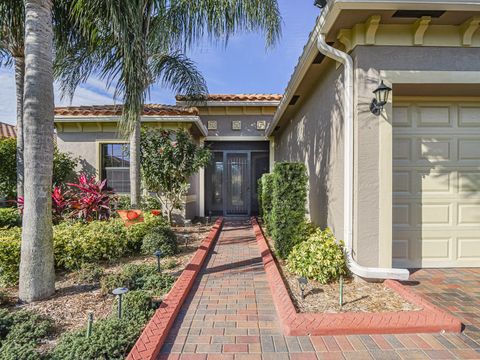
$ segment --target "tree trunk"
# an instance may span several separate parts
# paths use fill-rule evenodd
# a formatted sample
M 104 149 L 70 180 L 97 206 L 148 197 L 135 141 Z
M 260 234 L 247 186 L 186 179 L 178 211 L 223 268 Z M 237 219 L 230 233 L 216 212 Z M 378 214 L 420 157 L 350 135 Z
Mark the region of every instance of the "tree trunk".
M 24 197 L 24 161 L 23 157 L 24 149 L 23 120 L 23 105 L 24 87 L 25 65 L 25 60 L 23 56 L 14 57 L 15 65 L 16 98 L 17 104 L 17 123 L 16 127 L 17 143 L 16 157 L 17 175 L 17 197 Z
M 131 207 L 135 209 L 139 207 L 140 203 L 140 195 L 141 190 L 140 181 L 140 144 L 141 126 L 140 117 L 139 115 L 135 123 L 134 128 L 131 134 L 130 141 L 130 183 L 131 187 L 130 191 L 131 203 Z
M 25 197 L 22 234 L 19 293 L 20 300 L 29 302 L 46 298 L 55 292 L 55 279 L 53 250 L 51 197 L 52 187 L 53 153 L 54 102 L 52 57 L 53 51 L 52 10 L 52 0 L 25 0 L 25 60 L 24 121 L 24 138 L 29 140 L 25 142 L 24 153 L 25 181 L 24 187 Z

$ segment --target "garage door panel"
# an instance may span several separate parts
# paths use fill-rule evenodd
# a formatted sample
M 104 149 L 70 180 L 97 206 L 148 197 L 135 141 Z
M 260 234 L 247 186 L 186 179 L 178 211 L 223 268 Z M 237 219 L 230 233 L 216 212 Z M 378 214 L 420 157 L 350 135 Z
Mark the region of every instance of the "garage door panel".
M 450 106 L 419 106 L 419 112 L 418 127 L 452 127 L 452 118 L 450 115 Z
M 394 266 L 419 267 L 443 267 L 480 266 L 480 104 L 451 103 L 443 102 L 414 103 L 402 104 L 399 109 L 394 108 L 394 114 L 400 114 L 398 121 L 394 119 L 393 142 L 393 260 Z

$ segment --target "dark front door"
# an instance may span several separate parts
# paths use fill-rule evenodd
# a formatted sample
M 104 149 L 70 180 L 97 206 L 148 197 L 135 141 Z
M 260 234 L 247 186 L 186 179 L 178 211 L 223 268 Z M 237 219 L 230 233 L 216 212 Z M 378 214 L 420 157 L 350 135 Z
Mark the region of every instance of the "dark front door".
M 246 153 L 224 152 L 225 159 L 224 162 L 226 166 L 226 171 L 225 198 L 226 202 L 225 211 L 225 215 L 250 215 L 250 194 L 251 190 L 250 181 L 250 153 Z
M 269 170 L 269 159 L 268 142 L 214 142 L 206 144 L 213 152 L 212 160 L 205 172 L 205 205 L 206 215 L 241 216 L 248 216 L 258 214 L 258 202 L 257 183 L 259 178 Z

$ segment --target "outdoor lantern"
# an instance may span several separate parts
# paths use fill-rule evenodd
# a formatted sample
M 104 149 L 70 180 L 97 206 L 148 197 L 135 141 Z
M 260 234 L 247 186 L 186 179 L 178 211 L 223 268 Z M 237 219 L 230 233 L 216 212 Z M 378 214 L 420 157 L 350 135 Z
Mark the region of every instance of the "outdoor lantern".
M 184 239 L 185 247 L 187 250 L 189 242 L 190 239 L 190 235 L 189 234 L 185 234 L 183 235 Z
M 123 295 L 127 293 L 130 290 L 127 288 L 117 288 L 112 291 L 112 293 L 117 296 L 118 296 L 118 318 L 121 319 L 122 315 L 122 299 Z
M 305 277 L 302 277 L 298 278 L 298 281 L 301 292 L 301 297 L 303 301 L 304 298 L 304 293 L 306 289 L 308 282 L 308 281 Z
M 379 86 L 373 92 L 375 96 L 375 97 L 372 101 L 370 108 L 371 112 L 376 115 L 380 115 L 384 107 L 387 103 L 389 98 L 390 93 L 393 89 L 384 84 L 383 80 L 382 80 Z
M 322 9 L 326 6 L 327 0 L 315 0 L 314 3 L 315 6 L 321 9 Z
M 162 251 L 158 250 L 156 252 L 155 250 L 154 256 L 158 257 L 157 258 L 157 271 L 160 272 L 161 272 L 160 261 L 163 254 Z

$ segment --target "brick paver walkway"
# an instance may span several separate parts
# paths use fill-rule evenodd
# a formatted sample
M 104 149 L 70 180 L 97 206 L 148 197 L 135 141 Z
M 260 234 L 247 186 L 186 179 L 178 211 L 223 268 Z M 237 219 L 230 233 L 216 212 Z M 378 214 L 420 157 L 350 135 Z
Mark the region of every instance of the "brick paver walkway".
M 417 291 L 426 292 L 433 303 L 441 303 L 468 321 L 469 326 L 465 334 L 364 335 L 357 336 L 287 337 L 282 335 L 257 244 L 249 222 L 227 222 L 220 237 L 197 280 L 173 327 L 161 352 L 160 359 L 196 359 L 200 360 L 225 359 L 290 359 L 294 360 L 329 359 L 480 359 L 480 345 L 476 342 L 480 310 L 479 287 L 479 272 L 472 272 L 468 282 L 454 282 L 458 287 L 441 286 L 438 290 L 434 285 L 445 280 L 449 286 L 451 281 L 439 275 L 429 282 L 428 271 L 423 270 L 415 274 L 415 279 L 423 281 L 421 285 L 416 286 Z M 464 293 L 459 290 L 465 283 L 472 292 Z M 463 273 L 455 270 L 456 275 Z

